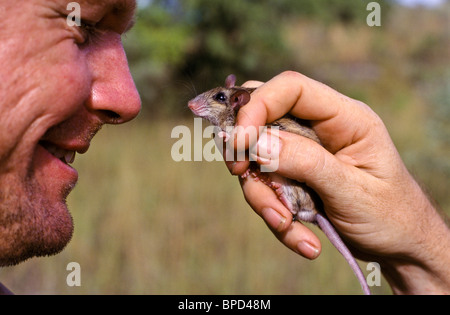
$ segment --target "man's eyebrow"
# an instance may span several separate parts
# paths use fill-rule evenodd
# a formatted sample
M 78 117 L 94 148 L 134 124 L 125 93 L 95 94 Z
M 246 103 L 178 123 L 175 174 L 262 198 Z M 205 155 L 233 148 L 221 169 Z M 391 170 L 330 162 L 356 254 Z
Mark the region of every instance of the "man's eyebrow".
M 79 2 L 83 3 L 83 2 L 91 5 L 100 6 L 107 6 L 112 7 L 120 11 L 134 11 L 137 7 L 137 1 L 135 0 L 82 0 Z
M 131 20 L 130 24 L 127 28 L 127 30 L 131 29 L 135 22 L 134 20 L 137 8 L 137 0 L 84 0 L 82 1 L 90 5 L 108 8 L 113 14 L 118 15 L 125 15 Z
M 129 17 L 129 22 L 124 31 L 124 33 L 125 33 L 132 29 L 136 22 L 136 14 L 137 4 L 136 0 L 117 0 L 113 2 L 112 7 L 112 12 L 115 14 L 119 15 L 123 14 Z
M 106 8 L 114 15 L 121 18 L 124 22 L 128 20 L 128 24 L 124 28 L 123 34 L 132 29 L 136 22 L 137 0 L 83 0 L 89 4 L 101 7 Z
M 137 7 L 137 3 L 136 0 L 116 0 L 114 1 L 113 1 L 112 5 L 114 12 L 130 12 L 134 14 L 134 11 L 135 13 Z M 105 2 L 109 3 L 112 1 L 106 1 Z

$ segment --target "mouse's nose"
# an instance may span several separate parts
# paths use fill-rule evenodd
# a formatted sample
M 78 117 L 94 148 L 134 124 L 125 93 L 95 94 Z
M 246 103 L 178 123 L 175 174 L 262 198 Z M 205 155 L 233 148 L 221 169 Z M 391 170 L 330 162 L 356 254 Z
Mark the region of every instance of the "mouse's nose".
M 199 112 L 202 106 L 201 107 L 201 102 L 198 101 L 194 99 L 188 102 L 188 106 L 193 113 L 196 114 Z

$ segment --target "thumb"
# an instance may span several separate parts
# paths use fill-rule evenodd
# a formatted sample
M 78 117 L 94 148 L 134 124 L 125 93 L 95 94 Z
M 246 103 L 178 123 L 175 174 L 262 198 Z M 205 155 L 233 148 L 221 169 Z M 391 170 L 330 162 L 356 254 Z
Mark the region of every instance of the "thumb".
M 271 129 L 267 129 L 260 137 L 256 145 L 251 151 L 251 157 L 259 163 L 262 171 L 271 172 L 275 172 L 283 176 L 305 183 L 319 194 L 335 191 L 337 185 L 342 182 L 343 176 L 349 170 L 346 170 L 347 166 L 339 160 L 318 143 L 312 140 L 296 134 Z

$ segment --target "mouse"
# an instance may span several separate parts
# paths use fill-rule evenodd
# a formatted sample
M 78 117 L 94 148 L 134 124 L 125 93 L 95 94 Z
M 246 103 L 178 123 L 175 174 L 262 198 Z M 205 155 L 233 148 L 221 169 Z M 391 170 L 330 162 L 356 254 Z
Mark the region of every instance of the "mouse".
M 246 172 L 241 176 L 244 180 L 251 176 L 257 181 L 261 181 L 272 189 L 283 204 L 293 215 L 293 219 L 317 225 L 346 260 L 357 278 L 365 294 L 370 296 L 371 292 L 363 273 L 349 249 L 335 228 L 326 215 L 323 204 L 317 193 L 305 184 L 282 176 L 275 173 L 261 172 L 257 163 L 253 161 Z M 232 74 L 225 79 L 225 86 L 214 88 L 197 96 L 188 102 L 188 106 L 195 116 L 205 119 L 219 129 L 218 135 L 226 143 L 230 138 L 230 128 L 235 126 L 238 111 L 250 101 L 251 95 L 256 89 L 236 86 L 236 76 Z M 280 130 L 293 133 L 310 139 L 322 145 L 319 138 L 311 127 L 309 122 L 288 114 L 283 117 L 267 125 L 268 128 L 275 126 Z

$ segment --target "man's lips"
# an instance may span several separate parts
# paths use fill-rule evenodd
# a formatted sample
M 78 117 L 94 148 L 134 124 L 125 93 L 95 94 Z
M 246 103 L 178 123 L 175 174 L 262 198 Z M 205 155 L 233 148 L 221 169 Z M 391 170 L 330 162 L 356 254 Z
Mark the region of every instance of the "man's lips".
M 46 141 L 42 141 L 38 143 L 47 150 L 47 151 L 60 160 L 64 163 L 69 165 L 73 163 L 75 159 L 76 154 L 76 150 L 67 150 L 52 143 Z
M 29 171 L 30 176 L 32 175 L 51 199 L 60 200 L 66 198 L 75 185 L 78 179 L 78 172 L 72 165 L 75 159 L 77 153 L 82 154 L 87 152 L 90 146 L 90 141 L 102 125 L 93 123 L 87 126 L 82 122 L 76 125 L 74 121 L 70 120 L 51 127 L 42 137 L 38 142 L 33 156 Z
M 49 142 L 41 141 L 39 144 L 43 147 L 54 156 L 59 159 L 64 163 L 67 164 L 71 164 L 75 161 L 76 151 L 72 150 L 66 150 L 56 145 Z
M 86 152 L 89 148 L 90 144 L 88 143 L 82 143 L 77 141 L 75 142 L 70 142 L 70 141 L 66 143 L 56 144 L 50 141 L 46 140 L 39 141 L 39 145 L 48 151 L 52 155 L 60 160 L 64 163 L 68 165 L 72 164 L 75 161 L 76 153 L 82 154 Z
M 29 175 L 34 179 L 31 183 L 40 186 L 45 198 L 50 201 L 58 203 L 64 201 L 67 196 L 74 187 L 78 179 L 78 174 L 77 170 L 67 163 L 65 157 L 60 156 L 62 151 L 51 153 L 47 148 L 49 147 L 48 143 L 44 143 L 40 142 L 36 147 L 35 153 L 34 153 Z M 66 152 L 68 157 L 68 152 Z

